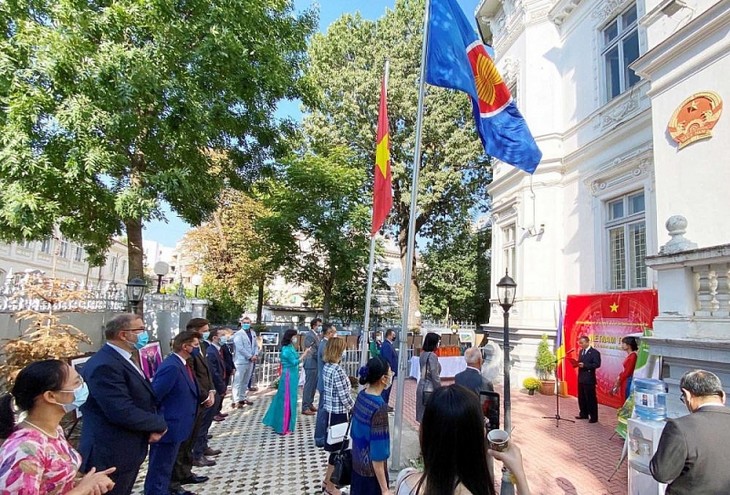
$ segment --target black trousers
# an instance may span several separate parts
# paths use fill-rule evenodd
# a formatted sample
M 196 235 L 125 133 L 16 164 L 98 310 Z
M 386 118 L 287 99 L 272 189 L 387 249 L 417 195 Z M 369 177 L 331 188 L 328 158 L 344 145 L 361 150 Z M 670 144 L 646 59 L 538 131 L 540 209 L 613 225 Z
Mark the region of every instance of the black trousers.
M 192 452 L 193 447 L 204 418 L 206 409 L 199 405 L 197 412 L 193 430 L 190 437 L 184 442 L 180 446 L 177 452 L 177 456 L 172 469 L 170 487 L 171 490 L 180 490 L 182 486 L 181 482 L 192 476 L 193 453 Z
M 578 392 L 579 412 L 580 416 L 587 417 L 592 420 L 598 420 L 598 406 L 596 392 L 596 384 L 582 384 L 578 383 Z

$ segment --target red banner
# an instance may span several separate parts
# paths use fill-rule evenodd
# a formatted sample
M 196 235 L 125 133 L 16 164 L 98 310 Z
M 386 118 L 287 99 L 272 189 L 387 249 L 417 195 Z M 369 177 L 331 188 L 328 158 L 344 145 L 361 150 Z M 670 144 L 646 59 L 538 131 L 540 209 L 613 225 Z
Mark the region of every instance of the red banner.
M 621 340 L 625 335 L 641 333 L 646 328 L 651 328 L 654 319 L 658 313 L 657 291 L 652 290 L 568 296 L 564 324 L 566 357 L 576 359 L 579 351 L 578 338 L 584 335 L 589 337 L 592 345 L 601 353 L 601 367 L 596 371 L 598 403 L 617 408 L 621 407 L 624 403 L 622 394 L 614 395 L 610 392 L 617 377 L 621 372 L 623 362 L 627 355 L 621 348 Z M 577 396 L 577 371 L 570 366 L 569 359 L 562 364 L 569 395 Z

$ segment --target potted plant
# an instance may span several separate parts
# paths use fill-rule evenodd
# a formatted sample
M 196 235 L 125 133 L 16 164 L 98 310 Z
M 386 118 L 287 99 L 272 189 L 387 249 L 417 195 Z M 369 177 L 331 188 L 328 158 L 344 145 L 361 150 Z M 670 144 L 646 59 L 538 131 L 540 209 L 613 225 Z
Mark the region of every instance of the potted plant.
M 529 377 L 524 379 L 523 383 L 523 387 L 527 390 L 529 395 L 534 395 L 535 391 L 541 387 L 541 381 L 534 377 Z
M 554 374 L 557 363 L 556 357 L 549 344 L 547 334 L 543 334 L 537 350 L 536 361 L 535 368 L 541 381 L 541 393 L 545 395 L 553 395 L 555 385 Z

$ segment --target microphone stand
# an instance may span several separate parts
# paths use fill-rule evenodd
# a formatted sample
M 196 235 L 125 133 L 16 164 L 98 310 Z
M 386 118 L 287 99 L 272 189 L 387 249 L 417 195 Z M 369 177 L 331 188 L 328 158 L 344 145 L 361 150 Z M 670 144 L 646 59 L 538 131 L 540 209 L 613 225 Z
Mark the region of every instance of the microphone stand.
M 556 422 L 556 428 L 559 427 L 560 421 L 565 421 L 575 423 L 575 421 L 570 419 L 564 418 L 560 416 L 560 383 L 557 372 L 558 368 L 559 362 L 556 362 L 556 367 L 554 373 L 556 385 L 554 390 L 556 398 L 556 410 L 555 415 L 551 416 L 543 416 L 542 419 L 554 419 Z

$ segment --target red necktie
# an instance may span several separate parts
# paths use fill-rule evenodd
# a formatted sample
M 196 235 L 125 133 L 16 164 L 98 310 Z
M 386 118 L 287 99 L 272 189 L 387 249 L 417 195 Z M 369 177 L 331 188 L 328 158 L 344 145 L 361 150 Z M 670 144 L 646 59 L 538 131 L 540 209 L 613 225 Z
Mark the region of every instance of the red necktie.
M 225 365 L 223 348 L 221 347 L 219 350 L 219 359 L 222 371 L 224 381 L 227 377 L 227 371 Z
M 189 376 L 191 380 L 194 384 L 195 381 L 192 369 L 190 365 L 188 364 L 186 364 L 186 368 Z

